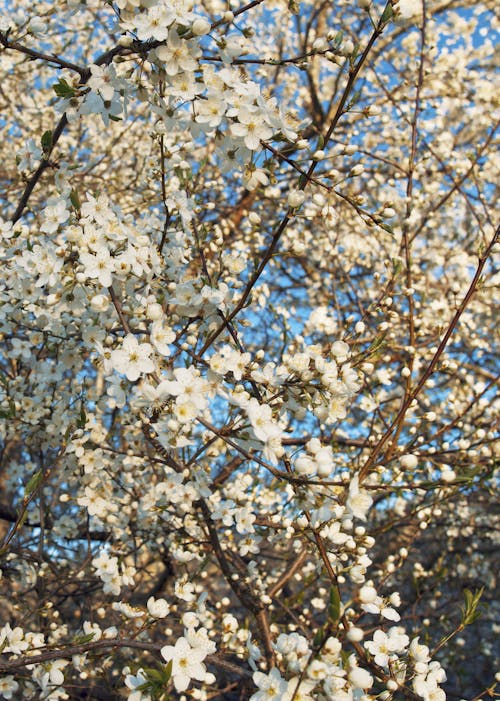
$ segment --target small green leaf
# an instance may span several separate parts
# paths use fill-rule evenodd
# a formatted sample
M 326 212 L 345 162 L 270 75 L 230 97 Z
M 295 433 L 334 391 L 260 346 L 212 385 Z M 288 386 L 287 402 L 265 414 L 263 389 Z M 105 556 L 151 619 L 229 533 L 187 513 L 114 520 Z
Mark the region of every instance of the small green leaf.
M 154 668 L 145 668 L 144 672 L 147 678 L 150 682 L 154 682 L 162 684 L 164 683 L 165 679 L 164 671 Z
M 480 600 L 484 591 L 484 587 L 481 587 L 480 589 L 474 592 L 468 589 L 464 590 L 465 605 L 462 609 L 462 622 L 464 626 L 470 625 L 481 616 L 481 612 L 478 608 Z
M 95 633 L 89 633 L 91 634 L 83 635 L 78 635 L 73 638 L 72 643 L 77 645 L 86 644 L 87 642 L 91 642 L 94 638 L 95 637 Z
M 49 130 L 44 132 L 41 138 L 41 142 L 42 150 L 44 154 L 49 154 L 52 148 L 53 144 L 53 132 Z
M 41 482 L 43 477 L 43 471 L 40 469 L 31 477 L 27 484 L 25 488 L 25 498 L 31 495 L 37 488 Z
M 80 212 L 81 206 L 81 202 L 79 198 L 78 192 L 74 189 L 72 189 L 70 193 L 70 199 L 71 203 L 76 210 Z
M 384 10 L 380 19 L 380 23 L 385 24 L 389 22 L 394 16 L 394 11 L 391 3 L 389 2 L 388 2 Z
M 109 119 L 113 121 L 118 122 L 122 121 L 122 118 L 116 116 L 111 114 L 108 114 Z
M 323 642 L 325 637 L 325 633 L 323 628 L 319 628 L 315 634 L 314 637 L 313 642 L 313 646 L 317 648 L 321 646 Z
M 57 96 L 63 98 L 71 98 L 76 94 L 76 90 L 67 83 L 62 77 L 57 84 L 53 85 L 53 89 Z
M 343 39 L 343 35 L 344 36 L 342 31 L 338 31 L 333 41 L 334 46 L 338 48 L 342 43 Z
M 396 276 L 400 273 L 403 268 L 403 262 L 401 258 L 397 257 L 393 258 L 392 259 L 392 268 L 393 276 Z
M 358 90 L 353 95 L 346 109 L 346 113 L 347 112 L 353 108 L 359 100 L 361 96 L 361 92 L 362 91 Z
M 368 354 L 370 356 L 376 355 L 385 344 L 385 333 L 382 333 L 375 338 L 372 344 L 369 349 Z
M 328 611 L 330 620 L 336 624 L 337 624 L 340 618 L 340 596 L 338 587 L 333 586 L 330 591 L 330 601 Z
M 81 429 L 85 429 L 87 419 L 85 411 L 82 404 L 80 411 L 80 414 L 78 420 L 77 418 L 76 424 L 77 428 Z

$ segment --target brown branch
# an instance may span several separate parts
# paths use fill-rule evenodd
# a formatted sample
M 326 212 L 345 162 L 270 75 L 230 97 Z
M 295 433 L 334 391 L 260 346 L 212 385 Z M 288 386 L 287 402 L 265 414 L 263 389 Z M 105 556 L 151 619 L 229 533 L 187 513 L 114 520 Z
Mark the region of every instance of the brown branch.
M 307 550 L 303 549 L 299 554 L 291 565 L 287 567 L 286 571 L 284 573 L 275 584 L 270 587 L 268 591 L 268 595 L 273 598 L 277 595 L 300 568 L 304 562 L 307 556 Z
M 17 207 L 12 217 L 11 221 L 15 223 L 20 219 L 28 203 L 30 197 L 33 191 L 40 179 L 46 169 L 52 166 L 50 157 L 53 152 L 55 147 L 68 123 L 65 113 L 63 114 L 53 132 L 51 146 L 45 154 L 36 170 L 29 179 L 26 185 Z M 95 65 L 101 66 L 110 64 L 115 56 L 125 52 L 126 51 L 124 47 L 117 45 L 103 54 L 95 60 Z M 91 72 L 89 68 L 84 68 L 80 74 L 81 79 L 80 84 L 85 85 L 91 77 Z
M 271 241 L 260 262 L 245 288 L 243 294 L 231 313 L 227 315 L 224 321 L 208 338 L 199 352 L 202 356 L 234 318 L 245 306 L 252 291 L 272 257 L 288 224 L 294 217 L 295 211 L 289 206 L 286 213 L 276 228 Z M 366 46 L 360 58 L 350 72 L 348 80 L 338 104 L 331 122 L 323 140 L 324 147 L 328 144 L 340 119 L 344 112 L 344 108 L 356 82 L 360 72 L 374 44 L 383 31 L 387 23 L 379 21 Z M 313 159 L 306 174 L 299 180 L 299 189 L 304 189 L 311 180 L 319 160 Z
M 232 569 L 221 546 L 216 528 L 212 520 L 211 513 L 204 499 L 200 499 L 198 503 L 203 514 L 206 527 L 208 531 L 212 547 L 223 574 L 227 582 L 235 594 L 241 602 L 255 617 L 261 635 L 261 639 L 264 645 L 267 663 L 270 669 L 274 664 L 275 655 L 272 643 L 268 619 L 263 604 L 259 598 L 254 595 L 249 586 L 240 579 L 233 576 L 235 574 Z
M 37 50 L 31 49 L 15 41 L 9 41 L 7 34 L 3 32 L 0 32 L 0 43 L 4 46 L 6 50 L 14 50 L 29 56 L 31 60 L 42 60 L 56 65 L 59 69 L 64 68 L 78 73 L 83 78 L 88 70 L 71 62 L 61 58 L 54 54 L 50 55 Z
M 125 315 L 120 301 L 117 296 L 115 291 L 112 285 L 107 288 L 112 302 L 114 306 L 121 323 L 124 330 L 127 334 L 133 334 L 132 330 Z
M 0 660 L 0 674 L 8 673 L 14 670 L 57 659 L 65 659 L 91 652 L 95 650 L 107 649 L 132 648 L 154 653 L 158 655 L 163 645 L 159 643 L 154 643 L 129 639 L 103 639 L 79 645 L 70 645 L 64 648 L 55 648 L 43 651 L 39 648 L 34 655 L 26 655 L 6 661 Z M 212 654 L 205 658 L 206 662 L 246 678 L 251 678 L 251 672 L 225 659 L 220 655 Z
M 449 341 L 459 321 L 475 292 L 487 260 L 500 238 L 500 225 L 496 230 L 486 250 L 479 258 L 477 268 L 466 294 L 454 315 L 433 357 L 413 391 L 406 398 L 397 415 L 373 450 L 370 456 L 360 471 L 359 475 L 360 483 L 365 479 L 394 430 L 404 418 L 413 401 L 418 395 L 433 372 Z

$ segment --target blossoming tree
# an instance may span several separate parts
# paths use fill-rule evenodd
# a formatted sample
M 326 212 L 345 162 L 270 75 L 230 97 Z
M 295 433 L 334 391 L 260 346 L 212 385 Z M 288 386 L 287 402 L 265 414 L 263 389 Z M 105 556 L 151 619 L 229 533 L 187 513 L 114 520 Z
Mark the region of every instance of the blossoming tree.
M 250 699 L 254 701 L 442 700 L 492 696 L 495 684 L 490 623 L 495 618 L 494 509 L 498 362 L 494 355 L 497 224 L 495 218 L 495 142 L 499 101 L 489 75 L 496 31 L 492 4 L 484 0 L 339 1 L 229 0 L 3 0 L 0 22 L 1 185 L 0 378 L 0 697 L 7 699 Z

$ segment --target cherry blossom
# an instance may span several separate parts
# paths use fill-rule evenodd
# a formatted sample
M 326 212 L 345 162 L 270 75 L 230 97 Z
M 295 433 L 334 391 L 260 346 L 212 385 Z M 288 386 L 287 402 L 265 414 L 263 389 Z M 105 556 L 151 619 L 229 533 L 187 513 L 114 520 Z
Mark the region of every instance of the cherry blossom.
M 172 662 L 172 676 L 175 687 L 178 692 L 185 691 L 188 687 L 192 679 L 203 681 L 206 675 L 206 666 L 202 663 L 208 653 L 201 647 L 193 648 L 186 638 L 181 637 L 176 642 L 174 646 L 168 645 L 164 646 L 161 650 L 162 657 L 168 662 Z
M 153 352 L 153 347 L 148 343 L 140 343 L 133 334 L 127 334 L 120 348 L 112 352 L 111 357 L 111 361 L 115 370 L 126 375 L 127 379 L 132 381 L 136 380 L 143 374 L 147 374 L 153 372 L 155 366 L 153 361 L 150 356 Z
M 323 701 L 482 698 L 496 692 L 493 628 L 497 570 L 494 560 L 498 359 L 494 352 L 496 272 L 497 96 L 493 86 L 496 19 L 488 2 L 260 2 L 238 3 L 153 0 L 0 0 L 2 218 L 0 222 L 0 601 L 0 695 L 6 698 L 74 699 L 95 694 L 140 701 L 187 695 L 200 700 L 235 694 L 246 700 Z

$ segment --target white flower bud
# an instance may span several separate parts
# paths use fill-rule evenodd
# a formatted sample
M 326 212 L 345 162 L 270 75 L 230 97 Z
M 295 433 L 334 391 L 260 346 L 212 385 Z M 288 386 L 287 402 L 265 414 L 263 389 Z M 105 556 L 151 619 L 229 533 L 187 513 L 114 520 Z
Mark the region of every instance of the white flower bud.
M 385 218 L 390 218 L 395 216 L 396 215 L 396 211 L 392 208 L 391 209 L 390 207 L 383 210 L 382 209 L 381 216 L 383 216 Z
M 118 40 L 118 44 L 121 46 L 126 47 L 130 46 L 133 42 L 133 38 L 131 36 L 127 35 L 121 35 Z
M 98 312 L 102 312 L 106 311 L 109 306 L 109 299 L 106 295 L 102 294 L 94 295 L 90 301 L 91 308 Z
M 377 593 L 374 587 L 367 585 L 361 588 L 359 592 L 359 597 L 362 603 L 370 603 L 374 601 L 377 597 Z
M 301 206 L 305 200 L 305 193 L 301 190 L 291 190 L 288 195 L 288 203 L 289 207 L 293 208 L 297 208 Z
M 194 21 L 191 27 L 192 32 L 196 36 L 201 36 L 206 34 L 210 31 L 211 25 L 207 19 L 203 18 L 198 18 L 194 20 Z
M 441 474 L 441 479 L 446 482 L 452 482 L 454 481 L 456 477 L 456 473 L 452 470 L 448 468 L 443 468 Z
M 47 26 L 46 22 L 40 17 L 33 17 L 29 22 L 28 27 L 28 31 L 33 34 L 37 35 L 45 33 Z
M 153 321 L 157 321 L 163 319 L 163 310 L 161 305 L 157 303 L 147 304 L 146 312 L 147 318 Z
M 332 468 L 330 464 L 326 463 L 319 463 L 317 467 L 317 475 L 320 477 L 328 477 L 331 473 Z
M 308 475 L 313 474 L 315 470 L 315 466 L 313 460 L 309 457 L 305 455 L 300 455 L 294 462 L 294 468 L 297 473 L 301 475 Z
M 199 623 L 199 620 L 197 615 L 193 612 L 187 612 L 183 615 L 182 619 L 183 625 L 187 628 L 192 628 L 196 627 Z
M 354 687 L 361 689 L 366 689 L 370 688 L 373 684 L 373 679 L 369 672 L 366 670 L 358 667 L 354 667 L 349 674 L 349 680 Z
M 347 39 L 342 45 L 340 49 L 340 53 L 344 56 L 348 56 L 352 54 L 354 50 L 354 44 L 351 39 Z
M 159 599 L 155 600 L 154 597 L 150 597 L 147 602 L 147 607 L 148 611 L 152 617 L 157 619 L 164 618 L 167 616 L 170 610 L 168 603 L 165 599 Z
M 360 642 L 364 637 L 364 632 L 361 628 L 355 627 L 351 627 L 348 631 L 346 635 L 347 639 L 352 642 Z
M 321 193 L 315 193 L 312 198 L 313 202 L 318 206 L 322 207 L 326 204 L 326 200 L 323 194 Z
M 316 39 L 315 39 L 312 47 L 314 51 L 326 51 L 328 48 L 328 44 L 324 37 L 320 37 Z
M 412 454 L 405 454 L 401 456 L 400 461 L 403 468 L 408 469 L 414 469 L 418 464 L 418 459 L 416 455 Z

